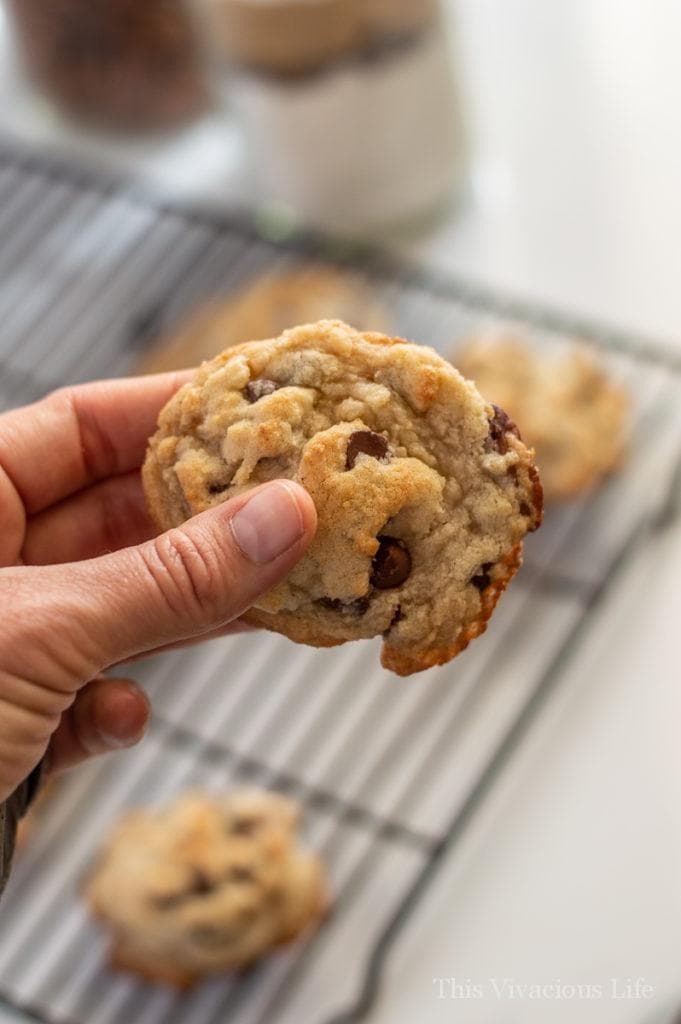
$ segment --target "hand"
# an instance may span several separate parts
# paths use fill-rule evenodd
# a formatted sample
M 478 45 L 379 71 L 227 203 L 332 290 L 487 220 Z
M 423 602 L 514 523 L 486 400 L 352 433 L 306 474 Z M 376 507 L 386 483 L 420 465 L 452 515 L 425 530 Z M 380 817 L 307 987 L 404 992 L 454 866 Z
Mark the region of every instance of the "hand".
M 146 696 L 130 681 L 100 677 L 102 670 L 139 654 L 220 633 L 291 568 L 309 544 L 316 525 L 315 509 L 306 491 L 290 481 L 272 482 L 223 504 L 158 537 L 146 512 L 139 472 L 149 435 L 154 431 L 159 410 L 189 375 L 166 375 L 98 383 L 61 390 L 34 405 L 0 415 L 0 601 L 3 611 L 0 623 L 0 801 L 5 800 L 47 752 L 49 767 L 55 771 L 101 752 L 135 743 L 144 733 L 149 712 Z

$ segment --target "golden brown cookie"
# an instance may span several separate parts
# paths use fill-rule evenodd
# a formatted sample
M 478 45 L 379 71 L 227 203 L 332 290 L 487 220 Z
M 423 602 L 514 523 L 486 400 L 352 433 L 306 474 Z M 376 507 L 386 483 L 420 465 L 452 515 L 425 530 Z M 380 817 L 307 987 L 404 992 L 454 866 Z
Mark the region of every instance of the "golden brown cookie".
M 310 492 L 318 512 L 318 530 L 310 549 L 284 580 L 253 606 L 246 619 L 305 643 L 326 647 L 354 639 L 384 636 L 382 664 L 403 675 L 446 662 L 482 632 L 501 592 L 519 567 L 521 538 L 540 524 L 542 510 L 541 487 L 530 451 L 524 446 L 513 423 L 432 349 L 376 334 L 358 332 L 337 320 L 287 330 L 278 338 L 236 346 L 201 368 L 164 408 L 142 472 L 149 509 L 160 530 L 180 525 L 189 517 L 265 481 L 280 478 L 294 479 Z
M 374 298 L 369 288 L 340 271 L 320 265 L 310 264 L 283 273 L 268 273 L 255 278 L 237 293 L 214 301 L 193 311 L 171 336 L 163 339 L 141 359 L 137 369 L 143 373 L 170 371 L 194 366 L 243 340 L 276 336 L 292 324 L 312 322 L 322 319 L 341 319 L 361 330 L 390 330 L 390 317 Z
M 112 934 L 111 959 L 113 967 L 132 972 L 148 980 L 186 988 L 208 974 L 235 970 L 246 966 L 283 943 L 288 943 L 319 922 L 329 905 L 329 894 L 321 861 L 299 847 L 296 835 L 299 813 L 294 802 L 269 792 L 249 790 L 222 797 L 196 792 L 185 794 L 162 810 L 139 810 L 124 817 L 106 840 L 84 889 L 88 906 Z
M 526 442 L 534 447 L 546 499 L 556 500 L 574 497 L 591 489 L 608 474 L 620 467 L 625 452 L 630 403 L 625 390 L 611 379 L 584 347 L 575 345 L 557 355 L 531 349 L 522 339 L 503 332 L 491 332 L 474 337 L 451 357 L 463 375 L 471 378 L 484 396 L 503 407 L 518 425 Z

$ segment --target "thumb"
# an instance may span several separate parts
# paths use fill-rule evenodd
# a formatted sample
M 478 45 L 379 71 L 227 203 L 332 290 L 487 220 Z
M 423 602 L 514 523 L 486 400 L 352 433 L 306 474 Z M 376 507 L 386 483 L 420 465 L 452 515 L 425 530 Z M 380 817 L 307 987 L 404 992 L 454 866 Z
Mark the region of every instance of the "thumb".
M 83 562 L 41 569 L 42 605 L 57 603 L 61 642 L 68 640 L 81 659 L 76 674 L 80 683 L 110 665 L 162 645 L 196 637 L 227 624 L 251 606 L 257 598 L 284 577 L 309 545 L 317 525 L 313 501 L 303 488 L 290 481 L 276 481 L 261 486 L 205 512 L 142 545 Z M 69 664 L 72 684 L 74 663 L 60 650 L 59 665 Z

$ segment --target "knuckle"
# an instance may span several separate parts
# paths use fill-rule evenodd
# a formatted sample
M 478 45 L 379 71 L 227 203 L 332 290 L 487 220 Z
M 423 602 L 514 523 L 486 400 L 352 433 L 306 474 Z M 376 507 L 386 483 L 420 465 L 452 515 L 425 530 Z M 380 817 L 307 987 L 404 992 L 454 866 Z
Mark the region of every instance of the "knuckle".
M 221 569 L 218 560 L 206 545 L 199 544 L 181 526 L 154 539 L 146 549 L 147 555 L 146 562 L 157 590 L 174 615 L 201 624 L 213 621 L 219 618 L 225 587 L 225 573 Z
M 119 457 L 116 447 L 108 433 L 93 412 L 92 403 L 88 398 L 94 385 L 88 385 L 86 389 L 78 385 L 67 385 L 50 393 L 43 401 L 72 421 L 74 431 L 78 439 L 85 474 L 92 477 L 113 475 L 119 471 Z
M 73 385 L 66 385 L 53 390 L 40 399 L 36 406 L 37 409 L 42 408 L 67 419 L 77 421 L 75 389 Z

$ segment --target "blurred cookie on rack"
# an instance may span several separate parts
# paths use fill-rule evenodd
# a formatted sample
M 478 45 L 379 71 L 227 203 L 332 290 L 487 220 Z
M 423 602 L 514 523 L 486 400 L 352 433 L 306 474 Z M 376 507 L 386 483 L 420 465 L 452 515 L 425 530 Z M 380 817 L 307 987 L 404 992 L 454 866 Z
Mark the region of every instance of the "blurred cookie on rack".
M 584 346 L 576 343 L 558 353 L 543 352 L 530 346 L 523 338 L 506 330 L 484 332 L 470 339 L 452 355 L 452 361 L 463 375 L 472 379 L 485 398 L 503 407 L 517 424 L 525 442 L 534 447 L 546 499 L 550 501 L 574 498 L 592 489 L 607 476 L 620 468 L 625 458 L 630 415 L 630 401 L 627 393 L 607 372 Z
M 376 299 L 370 287 L 338 269 L 316 264 L 308 264 L 283 272 L 269 272 L 256 276 L 238 290 L 225 297 L 214 299 L 194 309 L 169 336 L 162 338 L 142 357 L 136 368 L 138 373 L 154 373 L 188 368 L 214 357 L 217 353 L 246 339 L 259 339 L 277 336 L 294 324 L 315 322 L 321 319 L 341 319 L 361 330 L 374 330 L 388 333 L 391 326 L 389 314 Z
M 163 809 L 128 812 L 105 841 L 85 887 L 85 899 L 90 908 L 111 934 L 111 964 L 115 968 L 184 990 L 208 974 L 240 970 L 282 944 L 288 943 L 318 924 L 328 909 L 330 898 L 324 869 L 319 859 L 301 847 L 298 840 L 299 809 L 295 803 L 274 793 L 253 789 L 218 796 L 199 791 L 186 792 Z

